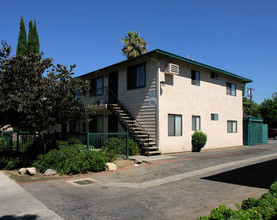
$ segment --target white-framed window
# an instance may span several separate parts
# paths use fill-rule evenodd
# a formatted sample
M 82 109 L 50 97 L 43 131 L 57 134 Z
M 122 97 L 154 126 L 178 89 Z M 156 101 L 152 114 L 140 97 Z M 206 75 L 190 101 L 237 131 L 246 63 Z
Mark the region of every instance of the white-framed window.
M 226 85 L 226 94 L 229 95 L 236 96 L 236 84 L 231 83 L 227 82 Z
M 201 130 L 201 118 L 202 117 L 193 115 L 192 118 L 192 130 L 197 130 L 195 131 L 200 130 Z
M 199 71 L 191 70 L 191 84 L 194 85 L 200 86 L 200 72 Z
M 232 120 L 228 120 L 227 123 L 227 132 L 230 133 L 237 133 L 237 121 Z
M 211 113 L 211 120 L 219 121 L 218 120 L 218 114 L 214 113 Z
M 168 136 L 182 136 L 182 115 L 174 114 L 168 114 Z

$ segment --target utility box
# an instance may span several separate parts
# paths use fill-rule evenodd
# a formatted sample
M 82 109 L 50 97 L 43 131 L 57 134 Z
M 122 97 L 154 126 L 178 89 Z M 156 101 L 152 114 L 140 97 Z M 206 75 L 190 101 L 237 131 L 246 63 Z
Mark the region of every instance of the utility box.
M 268 143 L 268 126 L 267 124 L 263 124 L 263 119 L 252 117 L 244 117 L 243 120 L 243 145 L 247 145 L 248 146 L 252 145 L 263 144 Z

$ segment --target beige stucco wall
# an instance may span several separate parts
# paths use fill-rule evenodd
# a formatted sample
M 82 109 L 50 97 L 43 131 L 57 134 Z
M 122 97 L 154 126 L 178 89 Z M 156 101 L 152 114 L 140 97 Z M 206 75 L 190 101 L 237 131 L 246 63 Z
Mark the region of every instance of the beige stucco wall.
M 235 146 L 240 146 L 243 144 L 242 127 L 242 97 L 241 82 L 233 78 L 218 73 L 218 80 L 215 80 L 210 77 L 210 71 L 194 65 L 181 63 L 176 60 L 170 60 L 164 57 L 160 62 L 161 69 L 159 77 L 160 81 L 164 80 L 165 84 L 161 86 L 159 101 L 159 146 L 162 153 L 186 151 L 191 151 L 192 147 L 191 144 L 192 126 L 192 115 L 196 115 L 201 116 L 201 130 L 208 135 L 207 143 L 204 149 L 208 149 Z M 182 136 L 168 136 L 168 114 L 182 114 Z M 180 71 L 179 75 L 169 76 L 164 77 L 164 70 L 169 62 L 180 65 Z M 191 70 L 200 71 L 200 86 L 191 85 Z M 226 82 L 235 83 L 237 88 L 236 96 L 226 95 Z M 237 121 L 237 133 L 227 133 L 227 120 L 233 120 Z M 211 121 L 211 113 L 218 113 L 219 121 Z

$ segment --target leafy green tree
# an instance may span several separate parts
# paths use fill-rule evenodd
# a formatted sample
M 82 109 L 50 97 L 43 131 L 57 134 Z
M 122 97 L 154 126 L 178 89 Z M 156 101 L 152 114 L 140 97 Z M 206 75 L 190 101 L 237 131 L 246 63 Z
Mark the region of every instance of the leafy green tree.
M 243 116 L 250 116 L 250 99 L 246 98 L 248 97 L 243 97 Z M 260 109 L 260 105 L 255 102 L 252 99 L 252 114 L 251 116 L 259 118 L 261 118 Z
M 67 122 L 73 121 L 81 117 L 86 110 L 86 106 L 80 101 L 75 98 L 76 92 L 83 88 L 88 90 L 88 82 L 82 80 L 78 78 L 73 78 L 73 70 L 74 66 L 71 66 L 69 70 L 63 65 L 53 65 L 53 59 L 49 58 L 42 58 L 42 54 L 30 54 L 26 56 L 19 55 L 10 57 L 11 48 L 3 41 L 0 51 L 0 118 L 1 124 L 9 124 L 22 130 L 32 130 L 33 125 L 36 124 L 36 130 L 43 130 L 56 123 Z M 47 76 L 42 75 L 47 71 Z
M 261 103 L 260 108 L 260 113 L 262 117 L 263 118 L 265 123 L 269 124 L 269 127 L 273 127 L 277 126 L 277 92 L 275 92 L 272 97 L 271 99 L 266 99 Z
M 132 32 L 127 32 L 127 34 L 125 37 L 120 40 L 125 44 L 122 49 L 122 53 L 127 57 L 127 59 L 133 58 L 147 52 L 147 48 L 148 44 L 142 37 L 139 37 L 139 33 L 136 31 L 130 31 Z
M 19 34 L 17 47 L 16 54 L 17 55 L 27 55 L 27 39 L 25 25 L 23 18 L 24 17 L 21 17 L 20 26 L 20 30 Z

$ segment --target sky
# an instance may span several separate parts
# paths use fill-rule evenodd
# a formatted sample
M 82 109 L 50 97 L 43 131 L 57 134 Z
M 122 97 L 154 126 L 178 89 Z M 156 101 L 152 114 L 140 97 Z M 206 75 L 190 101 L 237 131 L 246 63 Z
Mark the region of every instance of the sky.
M 108 66 L 126 59 L 120 51 L 124 45 L 120 40 L 129 31 L 138 31 L 149 45 L 148 51 L 159 49 L 184 57 L 188 55 L 196 61 L 219 68 L 244 77 L 253 80 L 253 83 L 247 84 L 245 88 L 253 88 L 253 100 L 260 104 L 264 99 L 271 98 L 273 93 L 277 91 L 277 54 L 277 0 L 271 0 L 170 0 L 142 0 L 138 1 L 122 0 L 24 0 L 0 0 L 1 6 L 1 18 L 0 41 L 5 40 L 13 49 L 12 54 L 15 54 L 18 39 L 20 19 L 22 15 L 28 32 L 28 22 L 36 20 L 41 50 L 46 58 L 51 57 L 57 63 L 69 66 L 74 64 L 78 66 L 73 70 L 77 76 Z

